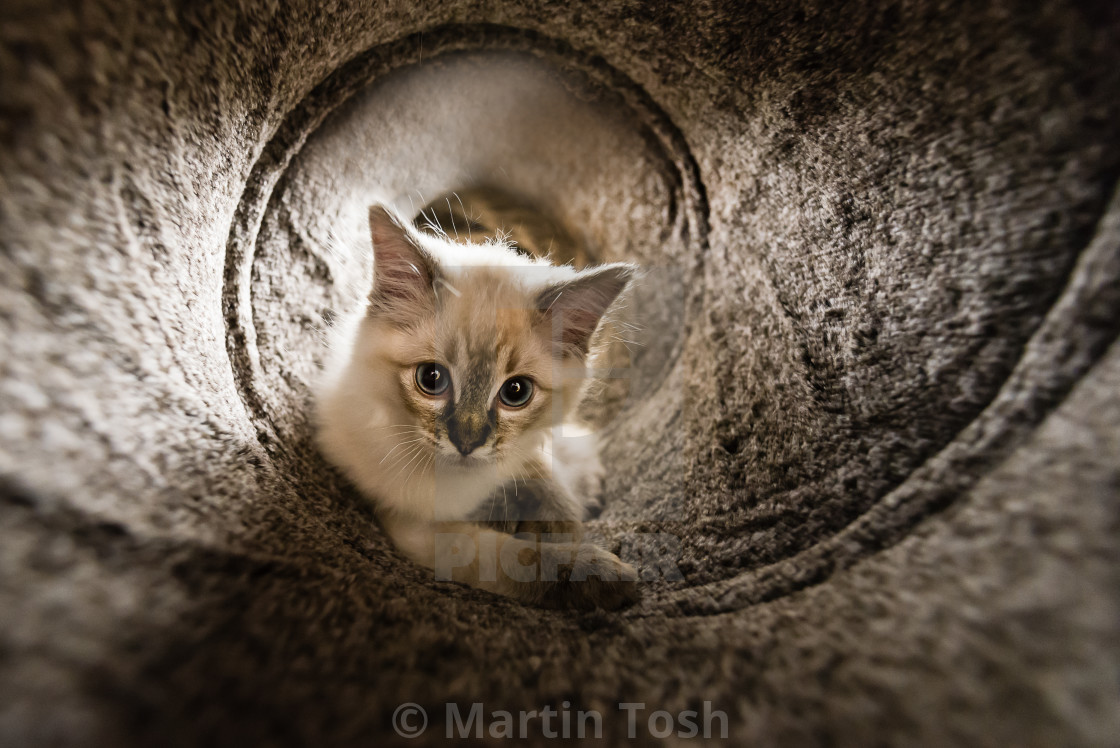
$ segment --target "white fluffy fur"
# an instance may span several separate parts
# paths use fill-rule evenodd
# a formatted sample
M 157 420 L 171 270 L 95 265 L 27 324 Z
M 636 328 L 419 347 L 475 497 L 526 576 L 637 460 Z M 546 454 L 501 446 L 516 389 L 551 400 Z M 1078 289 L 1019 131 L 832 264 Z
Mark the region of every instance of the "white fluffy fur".
M 524 448 L 518 459 L 498 460 L 465 467 L 412 457 L 412 464 L 399 465 L 394 458 L 403 451 L 400 425 L 410 421 L 396 391 L 397 374 L 387 369 L 377 356 L 378 341 L 363 307 L 337 321 L 329 337 L 330 352 L 317 393 L 320 447 L 331 462 L 342 468 L 359 489 L 381 509 L 423 521 L 451 521 L 464 519 L 504 484 L 525 476 L 526 464 L 534 459 L 550 467 L 552 474 L 580 504 L 575 511 L 581 515 L 583 502 L 595 498 L 585 493 L 600 484 L 601 470 L 596 437 L 573 420 L 554 424 L 552 433 L 537 434 Z M 466 246 L 418 232 L 412 236 L 439 263 L 447 278 L 436 292 L 457 293 L 456 283 L 474 268 L 507 268 L 529 294 L 575 277 L 578 272 L 569 266 L 553 266 L 544 259 L 527 257 L 498 242 Z

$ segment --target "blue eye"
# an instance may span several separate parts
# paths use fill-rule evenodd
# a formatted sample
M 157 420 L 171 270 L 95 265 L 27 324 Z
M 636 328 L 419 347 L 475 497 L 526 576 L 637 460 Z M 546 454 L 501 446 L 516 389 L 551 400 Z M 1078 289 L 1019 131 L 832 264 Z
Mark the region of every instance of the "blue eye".
M 504 405 L 513 408 L 521 407 L 528 403 L 533 394 L 533 385 L 531 380 L 525 377 L 518 376 L 509 379 L 504 383 L 499 391 L 499 398 Z
M 446 368 L 439 364 L 429 362 L 418 365 L 416 369 L 415 380 L 418 387 L 428 395 L 437 396 L 445 392 L 451 383 L 450 374 Z

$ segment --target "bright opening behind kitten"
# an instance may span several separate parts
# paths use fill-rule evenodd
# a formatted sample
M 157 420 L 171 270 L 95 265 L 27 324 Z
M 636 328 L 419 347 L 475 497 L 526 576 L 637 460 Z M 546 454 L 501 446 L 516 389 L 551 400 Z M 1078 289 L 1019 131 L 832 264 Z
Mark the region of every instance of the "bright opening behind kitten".
M 583 522 L 588 507 L 597 501 L 602 472 L 594 433 L 579 435 L 576 413 L 588 392 L 589 372 L 599 354 L 602 322 L 636 272 L 634 266 L 616 263 L 578 270 L 526 254 L 501 237 L 463 242 L 419 231 L 387 208 L 374 205 L 368 213 L 374 253 L 374 281 L 364 313 L 335 330 L 338 339 L 318 394 L 318 441 L 324 453 L 374 503 L 384 529 L 407 557 L 434 570 L 437 578 L 457 581 L 532 604 L 550 607 L 617 608 L 637 600 L 637 572 L 613 554 L 584 539 Z

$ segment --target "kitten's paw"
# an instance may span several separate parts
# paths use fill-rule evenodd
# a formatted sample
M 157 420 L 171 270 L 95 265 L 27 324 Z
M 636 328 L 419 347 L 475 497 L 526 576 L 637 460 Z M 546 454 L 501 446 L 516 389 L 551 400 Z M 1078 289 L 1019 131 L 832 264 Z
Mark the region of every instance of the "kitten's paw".
M 586 609 L 602 608 L 608 610 L 616 610 L 636 603 L 640 598 L 637 570 L 613 554 L 592 544 L 581 544 L 573 558 L 556 566 L 556 581 L 547 581 L 541 604 L 548 607 Z

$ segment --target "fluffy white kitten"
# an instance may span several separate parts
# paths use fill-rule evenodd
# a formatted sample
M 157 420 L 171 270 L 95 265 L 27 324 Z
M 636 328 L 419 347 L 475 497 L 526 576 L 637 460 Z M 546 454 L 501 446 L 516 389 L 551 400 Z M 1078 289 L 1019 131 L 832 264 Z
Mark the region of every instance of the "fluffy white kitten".
M 386 208 L 374 205 L 369 214 L 375 264 L 373 286 L 364 313 L 339 329 L 342 345 L 327 368 L 318 396 L 318 440 L 325 455 L 375 504 L 384 527 L 403 554 L 435 570 L 437 575 L 534 604 L 558 607 L 619 607 L 636 599 L 636 572 L 614 555 L 582 539 L 585 506 L 594 500 L 601 471 L 594 435 L 574 436 L 575 414 L 585 391 L 586 371 L 597 353 L 594 343 L 603 318 L 633 276 L 633 266 L 612 263 L 579 271 L 518 253 L 507 242 L 461 243 L 419 232 Z

